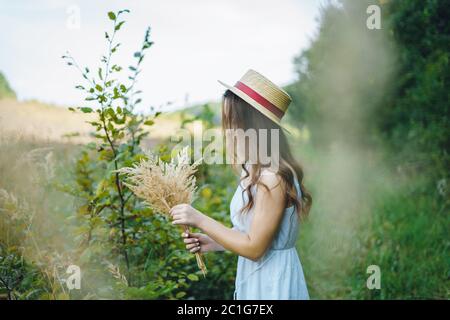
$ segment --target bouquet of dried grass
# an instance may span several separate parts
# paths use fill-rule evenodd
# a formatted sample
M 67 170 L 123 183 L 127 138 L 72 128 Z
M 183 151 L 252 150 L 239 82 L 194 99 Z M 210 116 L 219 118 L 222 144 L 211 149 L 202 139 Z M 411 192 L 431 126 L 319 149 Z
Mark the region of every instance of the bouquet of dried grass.
M 167 163 L 163 161 L 158 157 L 150 153 L 148 155 L 148 159 L 143 159 L 138 163 L 130 167 L 125 167 L 118 170 L 118 172 L 127 176 L 127 180 L 124 184 L 138 197 L 142 199 L 155 211 L 166 216 L 170 216 L 169 211 L 173 206 L 184 203 L 191 204 L 196 188 L 196 180 L 194 174 L 199 164 L 200 160 L 190 164 L 189 147 L 185 147 L 173 158 Z M 195 253 L 198 266 L 205 277 L 207 271 L 201 253 Z M 189 226 L 184 226 L 184 231 L 189 232 Z

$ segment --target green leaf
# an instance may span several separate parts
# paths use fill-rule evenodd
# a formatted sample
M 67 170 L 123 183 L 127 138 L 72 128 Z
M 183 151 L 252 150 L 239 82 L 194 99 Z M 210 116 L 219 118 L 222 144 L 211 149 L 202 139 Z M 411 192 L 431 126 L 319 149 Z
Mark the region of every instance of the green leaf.
M 112 71 L 113 70 L 118 72 L 122 70 L 122 68 L 121 67 L 117 65 L 113 65 L 112 67 Z
M 123 85 L 120 85 L 120 88 L 123 93 L 125 93 L 127 91 L 127 87 L 126 89 L 125 85 L 121 84 Z
M 199 279 L 200 278 L 196 275 L 194 274 L 190 274 L 186 277 L 190 280 L 193 281 L 198 281 Z
M 100 92 L 104 91 L 103 90 L 102 86 L 98 84 L 94 87 Z
M 93 112 L 92 108 L 88 107 L 81 107 L 80 110 L 84 113 L 89 113 Z
M 146 125 L 150 126 L 154 124 L 154 121 L 152 120 L 146 120 L 144 123 L 144 125 Z
M 110 20 L 116 20 L 116 16 L 114 12 L 108 12 L 108 16 Z
M 118 23 L 115 28 L 116 31 L 120 30 L 121 26 L 126 22 L 124 21 L 122 21 Z
M 143 45 L 143 49 L 147 49 L 151 47 L 154 43 L 155 42 L 147 42 Z
M 120 97 L 120 95 L 119 91 L 117 87 L 116 86 L 113 90 L 114 96 L 113 94 L 113 99 L 116 99 Z
M 85 121 L 88 123 L 92 125 L 93 126 L 99 126 L 102 124 L 100 122 L 94 121 Z
M 103 94 L 101 95 L 99 95 L 98 98 L 97 98 L 100 103 L 106 102 L 107 100 L 106 96 Z
M 116 116 L 114 111 L 113 108 L 110 107 L 106 109 L 105 114 L 112 118 L 116 118 L 114 117 Z
M 116 52 L 116 51 L 121 44 L 122 43 L 118 43 L 118 44 L 114 46 L 111 50 L 112 53 Z

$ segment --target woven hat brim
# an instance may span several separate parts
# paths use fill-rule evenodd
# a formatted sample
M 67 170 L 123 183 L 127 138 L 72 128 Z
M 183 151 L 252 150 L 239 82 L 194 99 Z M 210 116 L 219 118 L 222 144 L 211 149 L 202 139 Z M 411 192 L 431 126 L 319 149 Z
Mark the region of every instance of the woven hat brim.
M 263 106 L 256 101 L 240 90 L 233 86 L 231 86 L 219 80 L 218 81 L 219 83 L 251 105 L 253 107 L 267 117 L 278 125 L 284 130 L 288 133 L 290 134 L 289 130 L 280 122 L 280 120 Z

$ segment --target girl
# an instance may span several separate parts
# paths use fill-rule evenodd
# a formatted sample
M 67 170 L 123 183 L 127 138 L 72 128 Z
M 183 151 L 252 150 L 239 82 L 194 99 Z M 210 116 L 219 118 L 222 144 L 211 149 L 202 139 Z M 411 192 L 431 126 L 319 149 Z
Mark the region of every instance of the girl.
M 295 248 L 300 219 L 307 215 L 312 202 L 311 196 L 302 184 L 303 176 L 302 170 L 292 155 L 285 135 L 281 127 L 280 121 L 292 99 L 286 92 L 255 71 L 250 70 L 232 87 L 224 84 L 228 89 L 224 94 L 222 106 L 222 127 L 227 133 L 233 130 L 277 130 L 279 156 L 276 167 L 256 161 L 250 161 L 250 153 L 261 149 L 261 143 L 265 143 L 266 150 L 275 150 L 270 138 L 263 142 L 258 139 L 257 143 L 251 142 L 244 148 L 238 146 L 233 158 L 243 160 L 241 179 L 230 205 L 230 211 L 233 228 L 229 228 L 186 204 L 174 206 L 171 210 L 173 224 L 192 226 L 201 229 L 203 233 L 182 234 L 187 249 L 192 253 L 214 251 L 229 250 L 239 255 L 234 299 L 309 299 L 308 293 L 301 264 Z M 226 134 L 228 144 L 231 137 Z

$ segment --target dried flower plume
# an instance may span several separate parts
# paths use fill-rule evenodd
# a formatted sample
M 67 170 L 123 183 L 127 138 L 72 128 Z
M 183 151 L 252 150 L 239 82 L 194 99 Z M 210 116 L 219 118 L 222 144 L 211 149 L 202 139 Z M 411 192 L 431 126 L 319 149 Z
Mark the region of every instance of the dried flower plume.
M 185 147 L 169 162 L 164 162 L 157 156 L 151 153 L 147 153 L 148 159 L 141 159 L 139 163 L 135 164 L 131 167 L 125 167 L 118 170 L 118 172 L 127 176 L 127 180 L 124 184 L 138 197 L 144 200 L 147 205 L 160 214 L 169 215 L 169 211 L 173 206 L 184 203 L 190 204 L 192 202 L 196 188 L 196 180 L 194 175 L 201 160 L 199 160 L 191 164 L 190 159 L 189 147 Z M 204 275 L 206 274 L 206 267 L 201 257 L 200 253 L 196 253 L 197 262 Z M 184 228 L 188 232 L 188 226 Z

